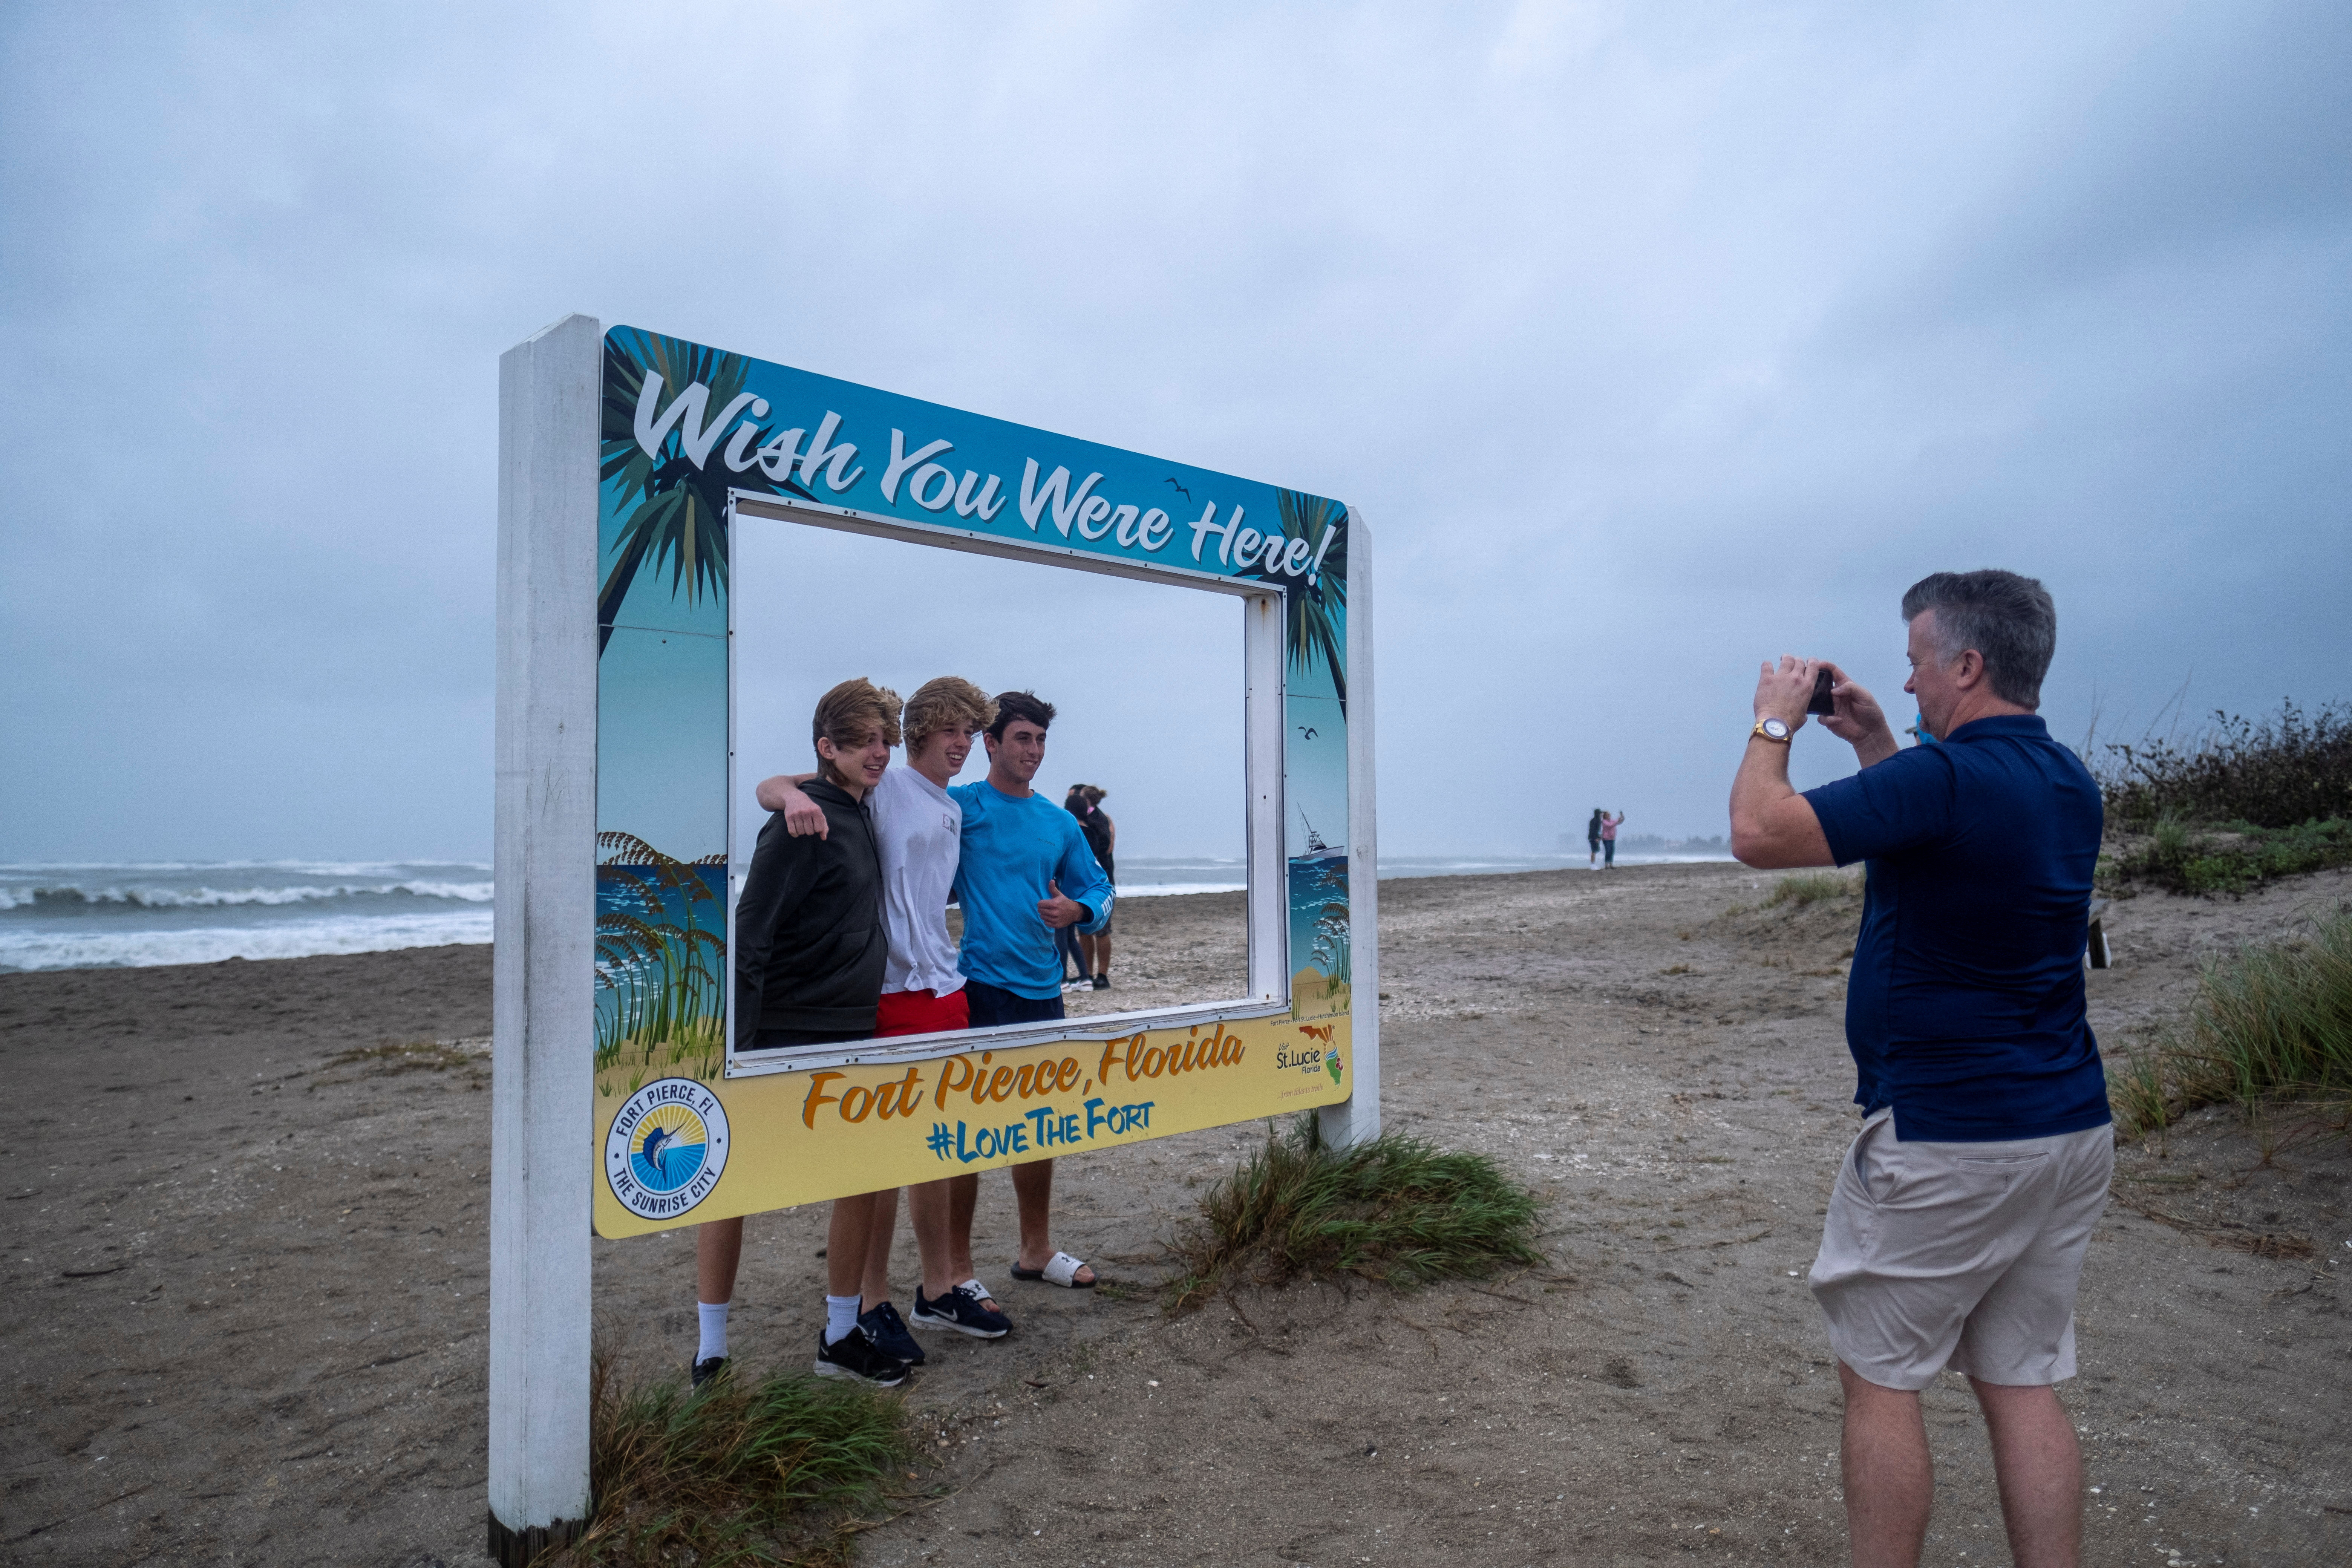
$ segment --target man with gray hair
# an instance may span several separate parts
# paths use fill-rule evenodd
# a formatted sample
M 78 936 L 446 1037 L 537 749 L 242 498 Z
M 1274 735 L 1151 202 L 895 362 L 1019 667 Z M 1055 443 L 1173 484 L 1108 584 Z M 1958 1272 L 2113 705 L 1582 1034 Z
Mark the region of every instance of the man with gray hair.
M 1843 1470 L 1853 1562 L 1865 1566 L 1916 1564 L 1929 1518 L 1934 1479 L 1917 1394 L 1948 1365 L 1969 1376 L 1989 1426 L 2011 1557 L 2022 1568 L 2071 1568 L 2080 1559 L 2082 1467 L 2075 1433 L 2052 1385 L 2075 1374 L 2074 1307 L 2084 1249 L 2106 1202 L 2114 1151 L 2103 1069 L 2085 1016 L 2083 968 L 2091 885 L 2104 821 L 2098 787 L 2078 757 L 2051 739 L 2035 710 L 2055 643 L 2055 608 L 2041 583 L 2004 571 L 1930 574 L 1904 595 L 1913 693 L 1932 744 L 1900 750 L 1878 702 L 1832 663 L 1785 658 L 1761 669 L 1752 729 L 1730 798 L 1734 854 L 1764 869 L 1867 862 L 1866 893 L 1848 989 L 1847 1033 L 1864 1121 L 1836 1177 L 1810 1284 L 1827 1318 L 1845 1397 Z M 1835 710 L 1822 726 L 1854 746 L 1859 773 L 1801 795 L 1788 783 L 1789 745 L 1822 670 L 1831 674 Z

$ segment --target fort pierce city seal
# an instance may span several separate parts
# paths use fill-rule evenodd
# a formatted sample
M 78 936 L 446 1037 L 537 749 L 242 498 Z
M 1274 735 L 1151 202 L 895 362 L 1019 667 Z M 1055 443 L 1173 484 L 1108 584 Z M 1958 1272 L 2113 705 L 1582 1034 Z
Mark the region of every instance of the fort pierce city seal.
M 669 1078 L 647 1084 L 632 1094 L 614 1117 L 604 1147 L 605 1175 L 614 1195 L 627 1210 L 645 1220 L 667 1220 L 685 1215 L 715 1189 L 726 1164 L 729 1133 L 724 1108 L 710 1089 L 693 1079 Z

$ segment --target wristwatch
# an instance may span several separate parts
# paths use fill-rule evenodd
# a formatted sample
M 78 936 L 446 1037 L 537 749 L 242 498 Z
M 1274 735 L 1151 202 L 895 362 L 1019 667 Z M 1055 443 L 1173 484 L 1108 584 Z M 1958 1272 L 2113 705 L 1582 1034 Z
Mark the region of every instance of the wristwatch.
M 1751 736 L 1783 744 L 1790 743 L 1791 736 L 1790 726 L 1778 717 L 1768 717 L 1758 721 L 1751 731 Z

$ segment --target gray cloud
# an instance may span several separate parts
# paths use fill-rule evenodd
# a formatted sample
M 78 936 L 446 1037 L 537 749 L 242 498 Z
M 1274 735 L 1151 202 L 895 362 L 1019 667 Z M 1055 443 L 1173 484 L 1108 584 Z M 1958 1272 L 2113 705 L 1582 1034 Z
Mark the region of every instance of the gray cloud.
M 1392 850 L 1541 847 L 1601 800 L 1663 831 L 1717 831 L 1756 659 L 1785 650 L 1831 654 L 1895 695 L 1900 589 L 1927 569 L 2000 563 L 2046 577 L 2061 602 L 2063 647 L 2046 694 L 2057 731 L 2150 716 L 2192 671 L 2191 709 L 2342 692 L 2352 185 L 2345 19 L 2326 5 L 1360 8 L 1340 11 L 737 7 L 75 7 L 26 5 L 0 24 L 0 310 L 16 372 L 0 393 L 0 656 L 6 663 L 0 857 L 476 854 L 487 851 L 496 354 L 572 309 L 1005 417 L 1346 498 L 1379 530 L 1383 837 Z M 1207 829 L 1170 804 L 1165 823 L 1122 817 L 1124 849 L 1190 849 Z M 1805 736 L 1801 774 L 1843 772 L 1834 745 Z

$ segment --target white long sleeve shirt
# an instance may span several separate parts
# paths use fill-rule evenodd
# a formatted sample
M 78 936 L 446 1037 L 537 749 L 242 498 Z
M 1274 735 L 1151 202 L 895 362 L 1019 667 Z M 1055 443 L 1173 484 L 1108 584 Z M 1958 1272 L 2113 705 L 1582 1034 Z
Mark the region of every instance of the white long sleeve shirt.
M 887 769 L 870 795 L 883 874 L 884 913 L 888 949 L 883 992 L 929 991 L 943 996 L 963 988 L 965 977 L 959 968 L 957 945 L 950 936 L 944 913 L 959 868 L 962 808 L 947 792 L 910 766 L 894 764 Z

